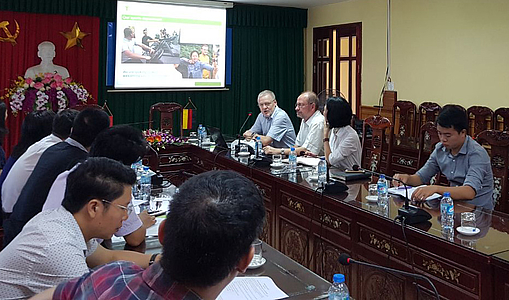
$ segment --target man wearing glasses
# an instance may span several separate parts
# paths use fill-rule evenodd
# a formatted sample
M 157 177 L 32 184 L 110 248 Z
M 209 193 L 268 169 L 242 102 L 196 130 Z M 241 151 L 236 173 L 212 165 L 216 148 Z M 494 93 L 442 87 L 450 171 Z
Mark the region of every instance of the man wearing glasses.
M 295 143 L 295 148 L 297 155 L 301 155 L 301 153 L 312 155 L 323 155 L 323 135 L 324 117 L 318 109 L 318 97 L 313 91 L 307 91 L 298 96 L 295 108 L 297 117 L 302 119 L 299 131 Z M 279 148 L 268 146 L 263 149 L 266 154 L 279 154 L 288 155 L 290 152 L 290 148 Z
M 289 116 L 285 111 L 278 107 L 275 95 L 271 90 L 265 90 L 260 92 L 257 99 L 258 105 L 261 111 L 252 127 L 243 134 L 247 141 L 259 137 L 264 147 L 270 145 L 274 147 L 292 147 L 295 143 L 295 132 Z
M 148 267 L 157 257 L 130 251 L 108 250 L 99 245 L 94 238 L 109 239 L 120 228 L 132 209 L 131 202 L 131 187 L 136 180 L 135 172 L 130 168 L 114 160 L 96 157 L 88 159 L 69 174 L 65 197 L 60 208 L 41 212 L 27 223 L 20 234 L 0 253 L 0 299 L 16 299 L 27 298 L 61 282 L 84 274 L 91 268 L 113 261 L 122 260 L 131 261 L 144 268 Z

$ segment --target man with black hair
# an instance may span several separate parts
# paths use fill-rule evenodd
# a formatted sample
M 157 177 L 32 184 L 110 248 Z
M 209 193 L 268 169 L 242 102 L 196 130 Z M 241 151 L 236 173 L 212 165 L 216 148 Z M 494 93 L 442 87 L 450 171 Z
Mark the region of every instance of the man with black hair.
M 126 125 L 117 125 L 104 130 L 97 136 L 92 145 L 90 151 L 90 157 L 105 157 L 119 161 L 125 165 L 129 166 L 143 157 L 148 149 L 147 143 L 142 133 L 139 129 Z M 121 228 L 114 235 L 123 237 L 128 245 L 134 247 L 139 246 L 145 239 L 146 229 L 155 223 L 155 217 L 151 216 L 145 211 L 138 216 L 134 210 L 129 215 L 128 219 L 124 222 Z M 69 173 L 75 168 L 62 172 L 55 180 L 52 185 L 42 209 L 43 211 L 60 207 L 65 195 L 66 184 Z
M 86 159 L 91 145 L 96 136 L 103 130 L 109 127 L 109 118 L 106 112 L 100 109 L 94 108 L 86 108 L 77 115 L 73 123 L 72 132 L 69 138 L 64 141 L 50 147 L 42 154 L 33 171 L 23 188 L 13 207 L 12 213 L 8 220 L 4 221 L 4 247 L 19 233 L 25 224 L 41 210 L 53 182 L 60 173 L 71 168 L 79 162 Z
M 446 176 L 451 186 L 430 185 L 416 189 L 412 195 L 413 200 L 420 202 L 424 201 L 434 193 L 442 194 L 449 191 L 453 200 L 467 200 L 466 203 L 493 210 L 494 205 L 493 198 L 493 175 L 489 156 L 485 149 L 467 134 L 468 126 L 468 117 L 464 108 L 458 105 L 446 105 L 442 109 L 436 121 L 438 133 L 440 139 L 425 165 L 413 175 L 403 174 L 397 174 L 393 176 L 409 185 L 416 186 L 429 183 L 432 177 L 440 172 Z M 399 185 L 395 180 L 392 184 Z
M 99 294 L 102 298 L 140 299 L 179 299 L 185 300 L 204 299 L 216 299 L 223 289 L 240 273 L 245 272 L 254 254 L 254 250 L 251 245 L 261 232 L 265 216 L 265 210 L 260 192 L 253 183 L 241 175 L 231 171 L 211 171 L 193 177 L 181 185 L 179 192 L 173 196 L 164 230 L 163 254 L 161 260 L 145 270 L 131 263 L 125 262 L 110 263 L 78 278 L 60 284 L 54 289 L 45 292 L 36 299 L 64 299 L 85 298 Z
M 132 209 L 131 198 L 131 187 L 136 180 L 135 172 L 130 168 L 108 158 L 89 158 L 69 174 L 65 198 L 60 208 L 41 212 L 27 223 L 20 234 L 0 253 L 0 299 L 16 299 L 27 298 L 61 282 L 84 274 L 91 268 L 113 261 L 120 260 L 132 261 L 142 267 L 147 267 L 154 261 L 155 257 L 130 251 L 110 251 L 98 245 L 95 238 L 108 239 L 120 228 Z
M 64 140 L 70 135 L 72 124 L 79 111 L 69 109 L 58 112 L 52 122 L 52 133 L 33 144 L 18 158 L 9 171 L 5 175 L 5 179 L 1 186 L 1 190 L 2 208 L 5 220 L 10 215 L 23 187 L 31 174 L 44 151 L 50 147 Z

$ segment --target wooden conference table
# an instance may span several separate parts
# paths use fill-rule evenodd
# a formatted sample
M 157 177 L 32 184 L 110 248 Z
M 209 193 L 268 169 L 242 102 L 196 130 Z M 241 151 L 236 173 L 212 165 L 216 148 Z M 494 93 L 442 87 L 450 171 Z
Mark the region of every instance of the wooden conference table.
M 215 169 L 232 169 L 251 179 L 262 191 L 267 212 L 267 219 L 262 238 L 265 242 L 310 270 L 331 282 L 334 273 L 344 273 L 351 295 L 357 299 L 435 299 L 432 290 L 426 283 L 370 268 L 355 265 L 342 267 L 337 260 L 341 253 L 347 253 L 356 259 L 427 276 L 431 279 L 443 299 L 509 299 L 509 215 L 480 209 L 457 202 L 455 206 L 455 227 L 459 226 L 459 214 L 463 211 L 474 211 L 481 233 L 468 238 L 456 232 L 452 235 L 444 235 L 441 230 L 438 209 L 427 209 L 434 216 L 429 222 L 416 226 L 403 226 L 393 221 L 403 201 L 392 198 L 387 207 L 380 207 L 365 200 L 367 182 L 349 184 L 349 191 L 336 195 L 322 195 L 316 191 L 316 183 L 308 179 L 310 174 L 302 173 L 295 177 L 286 175 L 272 175 L 269 167 L 247 166 L 239 163 L 226 155 L 227 151 L 214 153 L 191 145 L 182 145 L 168 148 L 148 158 L 151 169 L 160 171 L 165 177 L 177 184 L 185 180 L 187 176 Z
M 289 297 L 284 299 L 301 300 L 326 299 L 328 290 L 330 283 L 311 271 L 305 267 L 299 264 L 274 248 L 264 243 L 262 247 L 263 251 L 263 257 L 267 260 L 264 265 L 256 269 L 248 269 L 242 276 L 267 276 L 271 278 L 281 290 L 285 292 Z M 157 253 L 161 252 L 161 245 L 157 237 L 148 237 L 146 243 L 146 253 Z M 123 249 L 123 242 L 113 244 L 114 249 Z

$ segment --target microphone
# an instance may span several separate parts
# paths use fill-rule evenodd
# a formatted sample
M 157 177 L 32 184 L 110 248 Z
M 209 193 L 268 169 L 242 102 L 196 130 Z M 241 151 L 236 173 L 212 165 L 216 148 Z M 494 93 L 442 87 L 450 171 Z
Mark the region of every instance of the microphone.
M 244 127 L 249 119 L 252 115 L 252 112 L 248 112 L 247 116 L 242 125 L 240 128 L 239 133 L 237 135 L 237 140 L 239 140 L 239 142 L 235 147 L 235 156 L 238 156 L 238 152 L 240 151 L 240 142 L 242 134 L 242 129 L 243 131 Z
M 416 224 L 430 220 L 432 217 L 428 212 L 420 208 L 413 206 L 409 205 L 408 192 L 408 187 L 406 183 L 399 179 L 390 176 L 384 175 L 388 180 L 396 181 L 403 184 L 406 193 L 405 202 L 404 206 L 398 209 L 398 215 L 395 219 L 403 219 L 406 224 Z M 380 173 L 361 168 L 357 165 L 355 165 L 351 168 L 355 171 L 361 171 L 366 172 L 373 175 L 378 176 L 383 175 Z
M 242 131 L 247 122 L 252 115 L 252 112 L 248 112 L 248 114 L 241 127 L 240 128 L 238 135 L 239 137 L 242 133 Z
M 347 253 L 342 253 L 339 257 L 338 262 L 341 264 L 346 266 L 352 263 L 366 266 L 374 268 L 383 270 L 387 272 L 392 273 L 399 274 L 427 281 L 432 288 L 434 292 L 436 299 L 440 300 L 438 292 L 433 284 L 428 277 L 418 274 L 403 271 L 396 269 L 386 267 L 359 261 L 352 259 Z

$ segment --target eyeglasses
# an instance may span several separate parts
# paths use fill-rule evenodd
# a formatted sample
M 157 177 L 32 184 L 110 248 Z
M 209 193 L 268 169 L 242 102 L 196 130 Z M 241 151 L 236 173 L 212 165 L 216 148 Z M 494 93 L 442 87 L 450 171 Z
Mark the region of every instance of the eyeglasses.
M 269 102 L 260 103 L 257 105 L 260 107 L 269 107 L 275 102 L 273 101 Z
M 295 105 L 296 109 L 297 107 L 300 108 L 305 106 L 310 105 L 310 103 L 304 104 L 300 103 L 296 103 Z
M 122 205 L 113 203 L 110 201 L 102 199 L 102 202 L 105 202 L 109 204 L 114 205 L 123 210 L 127 212 L 128 216 L 129 215 L 131 214 L 133 210 L 133 206 L 132 203 L 129 203 L 129 205 L 127 207 Z

